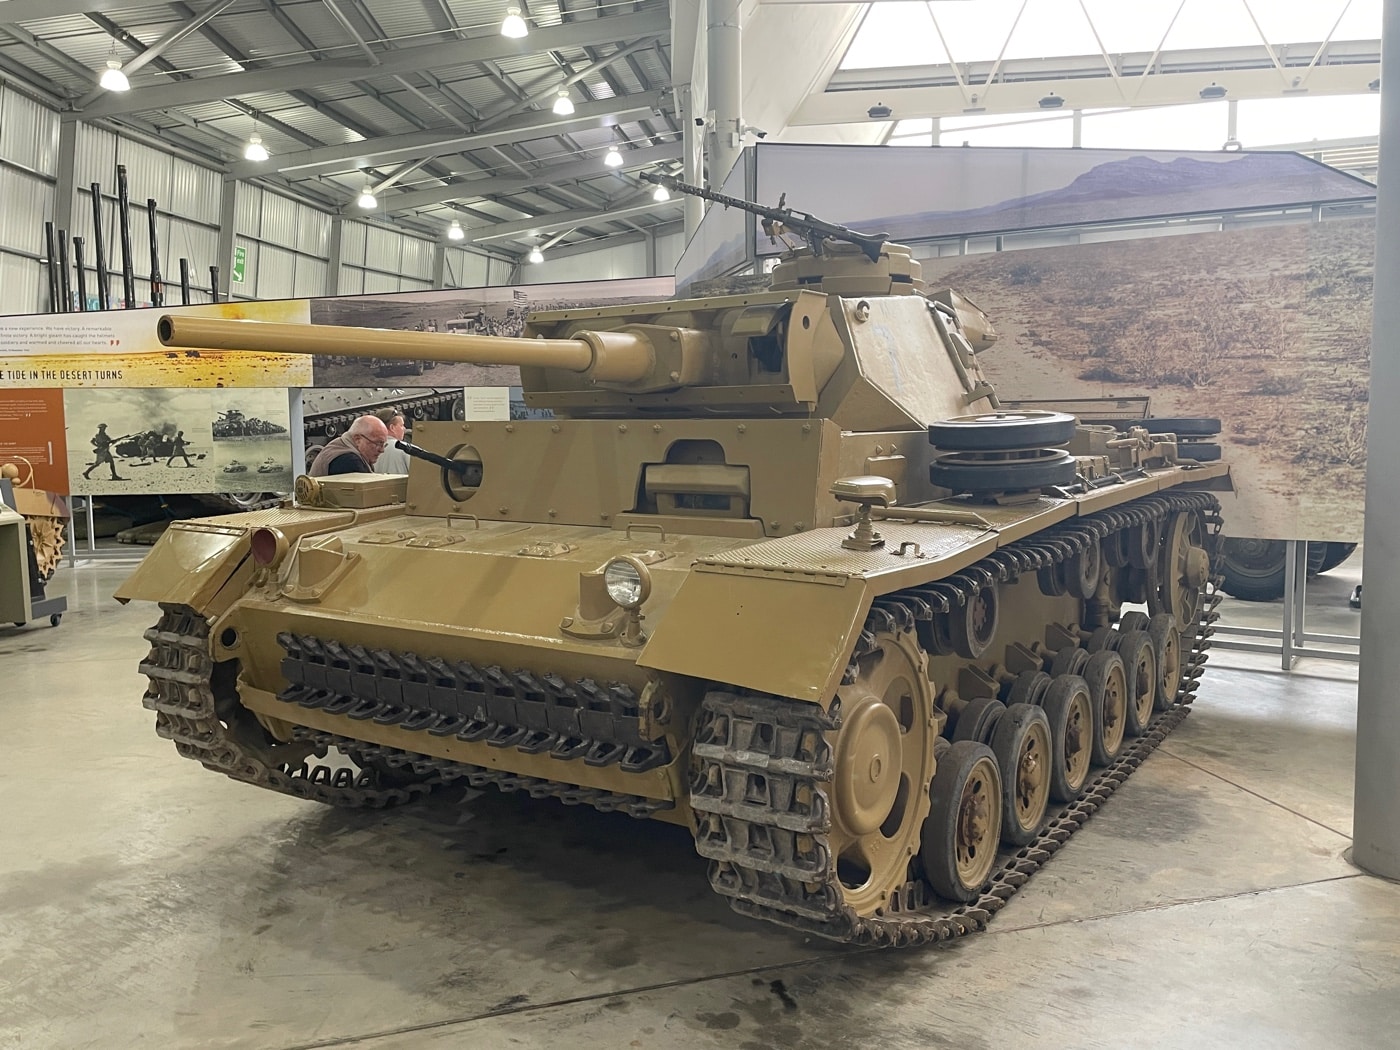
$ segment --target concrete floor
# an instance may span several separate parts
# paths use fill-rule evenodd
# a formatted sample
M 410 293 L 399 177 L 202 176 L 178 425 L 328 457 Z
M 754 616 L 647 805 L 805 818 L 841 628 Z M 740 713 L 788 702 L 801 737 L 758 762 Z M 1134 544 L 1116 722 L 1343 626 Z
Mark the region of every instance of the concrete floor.
M 0 1047 L 449 1048 L 726 1048 L 1395 1047 L 1400 1021 L 1400 887 L 1361 874 L 1348 864 L 1356 668 L 1310 660 L 1284 676 L 1273 657 L 1215 653 L 1195 713 L 982 934 L 943 948 L 887 952 L 851 951 L 740 919 L 709 892 L 704 867 L 681 829 L 489 792 L 462 809 L 433 804 L 389 814 L 336 811 L 244 787 L 177 757 L 140 704 L 141 631 L 156 618 L 151 607 L 119 607 L 108 597 L 125 570 L 107 563 L 59 573 L 55 586 L 73 605 L 61 626 L 0 631 L 0 791 Z M 1346 575 L 1315 586 L 1316 627 L 1355 628 Z M 1236 615 L 1268 618 L 1257 606 Z

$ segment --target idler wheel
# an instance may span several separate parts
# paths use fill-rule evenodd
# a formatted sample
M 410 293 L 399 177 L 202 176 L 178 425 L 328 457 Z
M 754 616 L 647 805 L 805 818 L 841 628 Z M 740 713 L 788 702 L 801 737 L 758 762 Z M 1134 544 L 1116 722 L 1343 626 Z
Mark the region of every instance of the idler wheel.
M 1174 619 L 1171 615 L 1163 613 L 1152 617 L 1147 630 L 1154 651 L 1158 676 L 1155 704 L 1157 710 L 1166 710 L 1176 701 L 1181 681 L 1181 636 Z
M 910 863 L 919 849 L 921 830 L 928 814 L 930 782 L 934 771 L 934 717 L 927 662 L 911 631 L 877 632 L 874 649 L 859 658 L 856 681 L 838 690 L 843 722 L 832 743 L 834 768 L 831 785 L 832 821 L 829 842 L 844 903 L 861 916 L 874 916 L 908 880 Z
M 1159 607 L 1152 611 L 1170 613 L 1180 630 L 1194 627 L 1199 617 L 1202 593 L 1210 574 L 1209 557 L 1204 548 L 1203 529 L 1200 517 L 1193 512 L 1183 512 L 1173 516 L 1168 526 L 1158 562 L 1159 576 L 1161 580 Z
M 1001 779 L 995 755 L 986 745 L 965 740 L 956 742 L 940 762 L 930 785 L 930 811 L 922 833 L 922 862 L 927 879 L 938 894 L 952 900 L 966 902 L 975 900 L 987 883 L 994 869 L 1003 816 Z
M 1128 690 L 1127 699 L 1126 730 L 1127 736 L 1136 737 L 1143 733 L 1151 720 L 1155 704 L 1158 678 L 1155 653 L 1150 637 L 1146 631 L 1133 631 L 1120 637 L 1116 649 L 1123 662 Z
M 1092 744 L 1092 761 L 1099 765 L 1110 765 L 1121 754 L 1125 739 L 1128 687 L 1122 658 L 1115 652 L 1105 651 L 1092 655 L 1085 667 L 1083 675 L 1089 690 L 1094 721 Z
M 1093 713 L 1090 695 L 1086 681 L 1078 676 L 1066 675 L 1054 679 L 1041 702 L 1051 728 L 1050 794 L 1058 801 L 1069 802 L 1077 798 L 1085 785 L 1091 763 L 1094 729 Z
M 1001 450 L 1063 445 L 1074 437 L 1077 424 L 1073 415 L 1041 410 L 1003 411 L 955 417 L 931 424 L 928 429 L 930 443 L 939 449 L 958 451 Z
M 1051 736 L 1049 721 L 1043 709 L 1028 704 L 1014 704 L 1006 710 L 993 735 L 991 746 L 1001 774 L 1003 819 L 1000 839 L 1009 845 L 1022 846 L 1034 839 L 1044 820 L 1049 800 L 1050 786 Z

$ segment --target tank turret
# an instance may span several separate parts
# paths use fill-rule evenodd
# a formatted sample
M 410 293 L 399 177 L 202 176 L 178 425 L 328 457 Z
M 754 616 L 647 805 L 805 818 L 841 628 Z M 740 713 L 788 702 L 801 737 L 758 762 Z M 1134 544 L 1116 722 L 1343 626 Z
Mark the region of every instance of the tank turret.
M 173 524 L 118 596 L 161 603 L 144 672 L 157 730 L 206 767 L 287 795 L 356 807 L 403 803 L 452 783 L 497 787 L 686 826 L 718 892 L 742 913 L 838 940 L 887 946 L 948 939 L 979 928 L 1183 716 L 1201 672 L 1217 595 L 1210 589 L 1223 463 L 1178 464 L 1170 435 L 1079 428 L 1071 415 L 1002 411 L 976 360 L 995 332 L 976 305 L 949 290 L 929 293 L 909 249 L 787 210 L 702 194 L 759 214 L 768 233 L 806 241 L 779 264 L 772 289 L 751 294 L 533 313 L 521 339 L 164 317 L 159 328 L 166 345 L 520 365 L 527 402 L 554 411 L 552 420 L 427 421 L 415 426 L 409 475 L 302 476 L 286 506 L 206 522 Z

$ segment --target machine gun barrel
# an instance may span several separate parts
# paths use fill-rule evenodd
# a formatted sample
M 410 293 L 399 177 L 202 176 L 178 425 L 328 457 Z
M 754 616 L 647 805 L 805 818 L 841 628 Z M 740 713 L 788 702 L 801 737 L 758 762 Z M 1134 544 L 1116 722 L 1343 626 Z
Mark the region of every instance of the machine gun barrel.
M 647 376 L 653 365 L 653 352 L 646 338 L 624 331 L 586 332 L 569 339 L 506 337 L 297 324 L 164 315 L 156 328 L 162 344 L 169 347 L 216 350 L 235 350 L 330 355 L 399 360 L 453 362 L 552 368 L 587 374 L 595 380 L 626 383 Z
M 482 465 L 478 462 L 449 459 L 400 438 L 395 444 L 411 457 L 420 459 L 456 473 L 466 485 L 479 485 L 482 477 Z
M 819 219 L 809 213 L 799 212 L 785 206 L 785 193 L 776 207 L 770 207 L 682 182 L 674 177 L 652 172 L 645 172 L 640 175 L 643 180 L 665 187 L 669 190 L 703 198 L 727 207 L 734 207 L 760 217 L 765 233 L 776 242 L 777 235 L 789 230 L 802 236 L 816 256 L 823 254 L 822 245 L 827 240 L 843 241 L 859 247 L 872 263 L 878 262 L 881 249 L 889 239 L 888 233 L 868 234 Z

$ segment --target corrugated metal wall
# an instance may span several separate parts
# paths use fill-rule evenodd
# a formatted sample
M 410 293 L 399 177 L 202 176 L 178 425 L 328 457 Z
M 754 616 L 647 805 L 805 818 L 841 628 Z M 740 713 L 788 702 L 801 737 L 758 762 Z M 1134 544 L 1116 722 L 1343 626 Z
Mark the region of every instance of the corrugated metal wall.
M 6 85 L 0 85 L 0 313 L 29 312 L 47 308 L 47 286 L 40 260 L 44 256 L 43 221 L 52 214 L 57 160 L 59 115 Z
M 435 242 L 370 223 L 346 220 L 343 226 L 339 294 L 379 293 L 430 289 L 432 285 Z
M 318 296 L 326 293 L 331 217 L 327 213 L 256 186 L 238 183 L 235 200 L 235 246 L 245 247 L 247 254 L 243 282 L 229 284 L 232 297 L 266 299 Z
M 74 233 L 86 238 L 88 267 L 94 266 L 91 183 L 100 183 L 103 209 L 103 230 L 109 270 L 109 293 L 113 304 L 121 303 L 123 255 L 120 236 L 117 169 L 124 165 L 127 170 L 132 268 L 135 274 L 135 300 L 140 305 L 151 301 L 147 199 L 157 200 L 157 233 L 166 304 L 179 303 L 179 258 L 189 258 L 192 270 L 192 302 L 209 302 L 209 266 L 216 262 L 222 178 L 218 172 L 91 125 L 79 124 L 76 135 L 73 219 Z M 94 269 L 88 276 L 89 297 L 97 297 L 97 280 Z
M 586 280 L 630 278 L 673 274 L 684 242 L 683 231 L 659 236 L 656 240 L 656 274 L 647 274 L 647 244 L 640 240 L 561 258 L 550 258 L 548 251 L 544 263 L 522 266 L 520 278 L 523 283 L 568 282 Z

